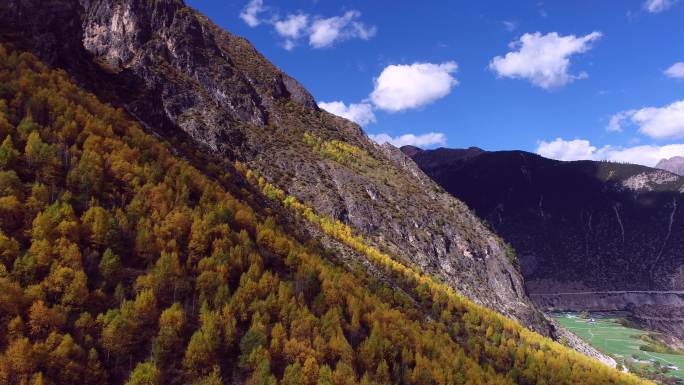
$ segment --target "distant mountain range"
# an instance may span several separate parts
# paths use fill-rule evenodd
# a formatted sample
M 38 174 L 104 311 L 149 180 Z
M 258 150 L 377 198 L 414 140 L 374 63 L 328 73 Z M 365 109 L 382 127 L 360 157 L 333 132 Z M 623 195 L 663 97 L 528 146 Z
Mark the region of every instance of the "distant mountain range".
M 597 310 L 634 309 L 645 304 L 684 306 L 684 299 L 679 291 L 684 289 L 684 178 L 667 171 L 631 164 L 589 161 L 562 162 L 523 151 L 486 152 L 478 148 L 422 150 L 414 147 L 403 147 L 402 151 L 413 159 L 423 171 L 456 197 L 465 202 L 516 250 L 529 294 L 540 306 L 552 309 Z M 650 310 L 639 312 L 644 315 L 654 313 Z

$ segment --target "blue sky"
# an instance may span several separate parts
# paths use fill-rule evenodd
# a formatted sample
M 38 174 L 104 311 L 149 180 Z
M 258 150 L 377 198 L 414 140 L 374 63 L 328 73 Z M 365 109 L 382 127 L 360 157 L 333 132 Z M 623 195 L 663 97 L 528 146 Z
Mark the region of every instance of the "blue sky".
M 653 165 L 660 158 L 684 154 L 684 1 L 669 0 L 597 1 L 425 1 L 247 0 L 188 0 L 188 3 L 231 32 L 245 37 L 276 65 L 299 80 L 327 110 L 359 121 L 373 138 L 400 144 L 412 143 L 427 147 L 443 146 L 456 147 L 478 146 L 488 150 L 521 149 L 560 159 L 608 159 Z

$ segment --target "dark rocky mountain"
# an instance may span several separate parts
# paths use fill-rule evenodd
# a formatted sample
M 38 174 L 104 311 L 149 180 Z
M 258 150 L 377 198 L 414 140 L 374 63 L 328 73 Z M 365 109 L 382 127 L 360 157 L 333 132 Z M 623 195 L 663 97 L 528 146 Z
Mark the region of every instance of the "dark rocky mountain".
M 313 208 L 317 213 L 341 220 L 381 249 L 398 259 L 418 266 L 424 271 L 434 275 L 473 300 L 505 314 L 532 329 L 547 335 L 553 334 L 553 326 L 546 321 L 527 296 L 521 275 L 504 243 L 481 223 L 462 202 L 452 197 L 421 172 L 409 158 L 392 146 L 379 146 L 368 139 L 357 125 L 318 109 L 312 96 L 295 80 L 277 68 L 255 50 L 248 41 L 220 29 L 207 18 L 177 0 L 4 0 L 0 6 L 0 34 L 2 40 L 31 51 L 52 66 L 64 69 L 84 87 L 112 104 L 123 107 L 157 135 L 183 143 L 177 150 L 182 154 L 183 146 L 205 151 L 207 157 L 242 161 L 269 182 Z M 340 248 L 331 238 L 321 235 L 323 244 L 349 256 L 350 264 L 361 259 L 351 251 Z
M 404 148 L 423 171 L 456 197 L 465 202 L 516 250 L 529 293 L 535 302 L 544 308 L 576 310 L 632 310 L 646 322 L 649 317 L 653 318 L 653 308 L 634 309 L 644 305 L 656 305 L 662 315 L 661 328 L 654 318 L 651 325 L 667 331 L 675 330 L 680 337 L 684 337 L 681 316 L 668 317 L 666 313 L 678 314 L 684 303 L 684 217 L 683 202 L 684 178 L 666 171 L 630 164 L 587 161 L 563 162 L 520 151 L 486 152 L 472 149 L 464 150 L 440 149 L 424 151 Z
M 668 171 L 684 177 L 684 157 L 680 156 L 675 156 L 668 159 L 663 159 L 658 162 L 655 167 L 656 168 Z

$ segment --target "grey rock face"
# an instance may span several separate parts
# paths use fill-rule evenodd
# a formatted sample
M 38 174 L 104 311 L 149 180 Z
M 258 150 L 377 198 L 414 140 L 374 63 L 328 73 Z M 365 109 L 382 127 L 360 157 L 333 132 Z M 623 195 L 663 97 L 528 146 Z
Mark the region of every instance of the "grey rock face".
M 550 310 L 567 311 L 616 311 L 631 310 L 643 306 L 661 306 L 684 309 L 684 291 L 587 291 L 585 292 L 578 292 L 532 293 L 531 296 L 539 305 Z
M 526 295 L 522 277 L 501 240 L 489 231 L 465 205 L 445 192 L 419 170 L 413 162 L 396 148 L 376 145 L 354 124 L 318 109 L 312 96 L 296 81 L 271 64 L 245 40 L 220 29 L 205 17 L 176 0 L 82 0 L 62 16 L 73 28 L 55 32 L 44 29 L 40 22 L 42 10 L 58 5 L 58 1 L 9 0 L 10 7 L 1 14 L 0 23 L 15 23 L 12 27 L 27 31 L 26 45 L 52 64 L 61 66 L 86 87 L 120 104 L 150 127 L 160 127 L 164 134 L 175 135 L 180 132 L 214 156 L 241 160 L 276 185 L 315 209 L 318 213 L 342 220 L 394 257 L 435 275 L 475 301 L 499 311 L 535 330 L 550 336 L 550 326 Z M 338 140 L 355 147 L 362 154 L 341 162 L 303 141 L 305 132 L 327 142 Z M 48 36 L 55 41 L 65 41 L 68 51 L 56 43 L 39 46 L 37 36 Z M 66 54 L 80 59 L 78 66 L 62 59 Z
M 647 304 L 633 308 L 633 315 L 639 322 L 648 326 L 652 329 L 662 331 L 668 335 L 678 338 L 681 341 L 674 341 L 670 344 L 675 346 L 679 344 L 678 348 L 682 348 L 684 344 L 684 306 L 656 303 L 658 304 Z
M 179 1 L 158 1 L 152 2 L 137 0 L 117 2 L 95 0 L 82 2 L 84 10 L 82 45 L 103 68 L 115 72 L 129 71 L 144 84 L 144 88 L 159 95 L 165 117 L 197 141 L 215 152 L 224 152 L 240 146 L 243 138 L 242 125 L 265 126 L 275 111 L 270 107 L 279 99 L 291 100 L 310 108 L 315 108 L 315 102 L 309 93 L 293 79 L 270 64 L 244 40 L 223 31 Z M 240 60 L 248 60 L 255 68 L 264 67 L 265 76 L 261 78 L 252 71 L 245 71 Z M 140 111 L 139 117 L 146 111 Z
M 664 170 L 669 171 L 680 176 L 684 176 L 684 156 L 675 156 L 668 159 L 663 159 L 659 161 L 655 167 Z

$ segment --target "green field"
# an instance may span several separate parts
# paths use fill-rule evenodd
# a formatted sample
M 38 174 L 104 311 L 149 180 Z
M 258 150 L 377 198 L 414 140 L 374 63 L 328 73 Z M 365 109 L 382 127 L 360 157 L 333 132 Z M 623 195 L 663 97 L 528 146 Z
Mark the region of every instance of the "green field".
M 559 323 L 596 348 L 620 361 L 621 359 L 631 357 L 636 354 L 640 360 L 646 361 L 650 359 L 658 360 L 663 365 L 676 365 L 679 370 L 669 372 L 670 375 L 684 379 L 684 355 L 663 354 L 644 351 L 638 348 L 645 343 L 638 338 L 648 332 L 641 330 L 622 326 L 618 322 L 618 317 L 614 315 L 608 315 L 592 314 L 595 320 L 594 324 L 573 313 L 551 314 L 551 316 Z

